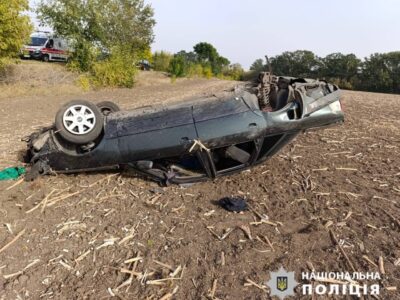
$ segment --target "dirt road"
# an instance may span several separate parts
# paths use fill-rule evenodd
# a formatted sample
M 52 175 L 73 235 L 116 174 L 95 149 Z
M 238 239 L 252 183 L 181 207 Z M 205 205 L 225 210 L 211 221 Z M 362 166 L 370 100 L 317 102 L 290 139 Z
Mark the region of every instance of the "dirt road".
M 350 264 L 359 272 L 378 272 L 378 259 L 382 256 L 385 272 L 381 281 L 381 299 L 398 299 L 400 292 L 400 168 L 400 96 L 345 91 L 343 100 L 346 117 L 345 125 L 302 135 L 266 164 L 240 174 L 188 187 L 173 186 L 164 188 L 128 172 L 48 176 L 29 183 L 24 182 L 9 190 L 13 182 L 0 182 L 0 249 L 20 233 L 19 238 L 0 254 L 0 299 L 103 299 L 115 297 L 122 299 L 158 299 L 170 293 L 177 299 L 269 299 L 269 289 L 265 287 L 270 271 L 276 271 L 281 266 L 296 273 L 296 280 L 304 284 L 300 276 L 310 261 L 317 272 L 353 271 Z M 215 92 L 235 83 L 217 80 L 183 80 L 172 84 L 160 75 L 143 75 L 156 77 L 154 81 L 144 78 L 135 89 L 104 90 L 84 93 L 72 88 L 15 97 L 0 98 L 0 168 L 16 165 L 24 144 L 18 140 L 36 127 L 51 123 L 59 105 L 71 99 L 82 98 L 97 101 L 112 99 L 124 108 L 174 101 L 198 94 Z M 215 200 L 231 195 L 245 195 L 256 214 L 250 211 L 240 214 L 226 212 L 214 204 Z M 349 261 L 331 239 L 329 231 L 333 232 Z M 269 219 L 269 223 L 260 223 L 259 215 Z M 387 291 L 385 287 L 397 287 L 397 291 Z M 249 228 L 251 237 L 241 228 Z M 218 238 L 229 232 L 225 239 Z M 300 296 L 301 286 L 296 289 Z

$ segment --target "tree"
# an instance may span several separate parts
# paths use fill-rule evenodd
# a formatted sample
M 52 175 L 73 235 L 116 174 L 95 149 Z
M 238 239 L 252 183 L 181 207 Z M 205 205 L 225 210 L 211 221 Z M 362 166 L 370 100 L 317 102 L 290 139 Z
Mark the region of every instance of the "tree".
M 264 71 L 265 67 L 263 59 L 260 58 L 260 59 L 255 60 L 251 66 L 250 65 L 250 70 L 255 72 L 258 73 Z
M 362 65 L 362 72 L 360 76 L 360 83 L 358 87 L 359 89 L 364 90 L 376 92 L 392 92 L 393 83 L 393 79 L 391 77 L 390 70 L 386 63 L 385 54 L 374 53 L 368 58 L 366 58 Z
M 199 60 L 198 55 L 194 52 L 187 52 L 183 50 L 180 51 L 175 54 L 178 55 L 183 56 L 186 61 L 190 63 L 197 63 Z
M 230 65 L 230 61 L 226 58 L 221 56 L 218 56 L 216 60 L 217 61 L 211 62 L 211 67 L 214 74 L 217 75 L 221 73 L 224 67 L 228 66 Z
M 347 89 L 352 89 L 358 84 L 358 80 L 357 76 L 361 65 L 361 60 L 359 59 L 353 54 L 332 53 L 323 58 L 320 59 L 321 64 L 319 69 L 316 75 L 320 78 L 331 81 L 339 85 L 339 87 Z
M 244 73 L 243 68 L 238 64 L 230 65 L 230 62 L 226 57 L 220 56 L 215 47 L 208 43 L 202 42 L 195 45 L 193 52 L 188 52 L 181 50 L 174 55 L 170 62 L 168 70 L 173 77 L 193 77 L 193 76 L 210 78 L 213 76 L 218 76 L 223 78 L 241 80 Z
M 390 75 L 392 86 L 389 92 L 400 93 L 400 51 L 394 51 L 396 52 L 391 52 L 384 54 L 384 63 Z
M 145 5 L 143 0 L 42 0 L 38 7 L 38 16 L 41 21 L 49 25 L 54 29 L 55 33 L 70 39 L 75 42 L 75 58 L 81 70 L 87 71 L 91 66 L 99 52 L 108 53 L 112 55 L 115 52 L 137 58 L 143 56 L 142 53 L 148 51 L 150 45 L 153 41 L 153 28 L 155 24 L 153 17 L 153 10 L 150 5 Z
M 288 75 L 296 77 L 315 77 L 319 70 L 321 66 L 320 60 L 315 55 L 313 52 L 305 50 L 299 50 L 292 52 L 284 52 L 281 54 L 271 58 L 271 64 L 273 72 L 277 75 Z
M 179 56 L 180 63 L 182 67 L 183 72 L 181 72 L 181 76 L 177 76 L 180 77 L 185 76 L 189 77 L 193 77 L 195 76 L 200 77 L 204 76 L 207 77 L 211 77 L 207 72 L 209 71 L 205 70 L 207 74 L 204 74 L 204 71 L 203 66 L 199 61 L 197 54 L 194 52 L 187 52 L 183 50 L 182 50 L 177 53 L 176 52 L 176 56 Z
M 219 56 L 219 55 L 215 47 L 210 44 L 205 42 L 202 42 L 197 44 L 192 48 L 194 48 L 194 52 L 197 54 L 199 61 L 204 63 L 216 61 Z
M 361 60 L 357 58 L 354 54 L 350 54 L 346 55 L 341 53 L 333 53 L 328 55 L 322 59 L 322 66 L 320 72 L 320 77 L 333 78 L 340 78 L 344 79 L 349 82 L 350 82 L 353 77 L 357 75 L 361 62 Z
M 400 93 L 400 51 L 385 53 L 376 53 L 369 56 L 362 61 L 353 54 L 332 53 L 322 58 L 318 57 L 310 51 L 302 50 L 291 52 L 286 52 L 271 58 L 271 63 L 273 70 L 276 75 L 285 75 L 297 77 L 304 77 L 324 79 L 333 83 L 344 89 L 356 89 L 368 91 L 379 92 Z M 244 73 L 242 77 L 245 80 L 255 80 L 257 73 L 254 71 L 262 67 L 262 59 L 257 59 L 252 65 L 249 72 Z
M 0 0 L 0 69 L 4 64 L 6 59 L 16 56 L 19 52 L 25 41 L 29 38 L 32 28 L 29 17 L 21 13 L 29 9 L 27 0 Z
M 218 52 L 214 46 L 210 44 L 205 42 L 197 43 L 194 47 L 194 51 L 197 56 L 198 61 L 205 67 L 210 66 L 214 75 L 217 75 L 221 73 L 224 67 L 229 65 L 231 63 L 230 62 L 227 58 L 220 56 Z

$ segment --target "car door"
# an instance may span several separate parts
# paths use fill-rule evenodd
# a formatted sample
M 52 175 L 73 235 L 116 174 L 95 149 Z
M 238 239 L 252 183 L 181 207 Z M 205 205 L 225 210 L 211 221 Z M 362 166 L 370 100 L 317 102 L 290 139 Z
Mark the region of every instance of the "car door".
M 246 93 L 237 94 L 232 97 L 215 100 L 214 98 L 193 107 L 193 115 L 198 136 L 200 141 L 210 149 L 208 157 L 212 172 L 213 177 L 224 175 L 242 170 L 248 167 L 255 161 L 258 147 L 257 139 L 265 133 L 266 125 L 266 121 L 263 115 L 259 110 L 257 105 L 249 105 L 246 97 Z
M 252 110 L 245 102 L 242 96 L 238 95 L 230 98 L 206 101 L 202 103 L 198 104 L 193 107 L 193 117 L 198 135 L 198 138 L 206 145 L 211 148 L 221 147 L 229 145 L 243 143 L 254 139 L 262 133 L 266 126 L 266 121 L 262 114 Z
M 130 162 L 140 160 L 153 160 L 162 158 L 178 156 L 186 153 L 193 141 L 197 136 L 193 120 L 191 107 L 178 107 L 180 108 L 152 110 L 136 110 L 128 112 L 122 112 L 111 115 L 107 122 L 108 138 L 118 137 L 119 147 L 122 159 L 126 162 Z

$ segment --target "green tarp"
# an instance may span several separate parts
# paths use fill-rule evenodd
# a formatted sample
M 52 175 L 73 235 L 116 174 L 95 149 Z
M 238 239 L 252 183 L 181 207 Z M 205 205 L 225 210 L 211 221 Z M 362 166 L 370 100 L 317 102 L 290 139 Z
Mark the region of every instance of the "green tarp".
M 11 180 L 19 178 L 21 175 L 25 174 L 26 171 L 24 167 L 10 167 L 12 168 L 7 168 L 3 170 L 0 171 L 0 181 L 3 180 Z

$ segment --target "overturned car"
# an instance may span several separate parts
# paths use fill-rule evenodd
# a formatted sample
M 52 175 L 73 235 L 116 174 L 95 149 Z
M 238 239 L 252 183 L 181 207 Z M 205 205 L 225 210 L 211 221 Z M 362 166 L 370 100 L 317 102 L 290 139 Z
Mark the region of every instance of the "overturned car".
M 127 166 L 162 183 L 186 183 L 206 180 L 238 172 L 263 162 L 276 153 L 302 131 L 313 128 L 319 128 L 343 122 L 344 118 L 340 101 L 340 91 L 337 86 L 321 81 L 284 77 L 277 77 L 262 71 L 256 83 L 244 85 L 218 95 L 209 96 L 166 107 L 144 107 L 128 111 L 120 111 L 117 105 L 111 102 L 103 102 L 96 105 L 88 101 L 78 100 L 67 103 L 57 113 L 54 126 L 42 129 L 26 138 L 28 149 L 25 161 L 32 165 L 26 179 L 33 179 L 39 175 L 55 172 L 71 173 L 115 169 Z

